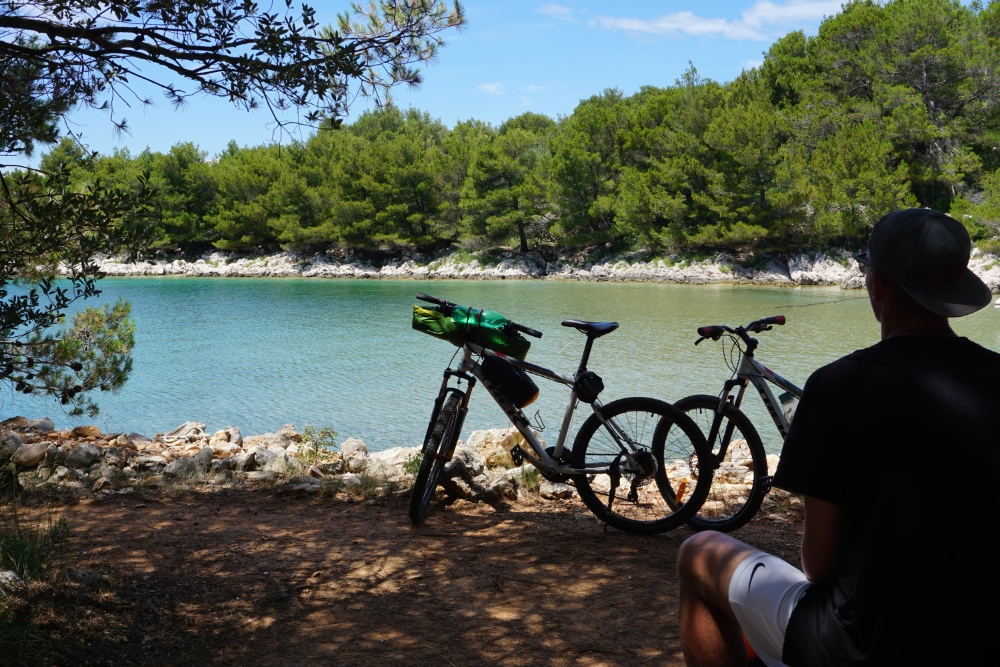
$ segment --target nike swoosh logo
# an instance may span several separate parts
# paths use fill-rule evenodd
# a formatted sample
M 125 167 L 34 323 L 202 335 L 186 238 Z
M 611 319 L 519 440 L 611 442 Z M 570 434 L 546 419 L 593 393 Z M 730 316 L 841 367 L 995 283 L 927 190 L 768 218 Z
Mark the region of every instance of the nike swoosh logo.
M 748 592 L 752 584 L 752 580 L 756 572 L 760 568 L 764 568 L 766 564 L 762 563 L 757 563 L 752 570 L 750 579 L 748 583 Z

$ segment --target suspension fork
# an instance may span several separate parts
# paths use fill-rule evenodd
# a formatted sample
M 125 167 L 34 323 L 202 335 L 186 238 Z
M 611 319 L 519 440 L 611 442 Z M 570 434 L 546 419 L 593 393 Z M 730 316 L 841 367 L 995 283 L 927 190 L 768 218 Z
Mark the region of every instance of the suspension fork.
M 725 405 L 730 404 L 738 408 L 741 403 L 745 393 L 747 382 L 747 378 L 737 378 L 726 381 L 723 392 L 714 415 L 708 438 L 709 446 L 714 446 L 719 434 L 724 414 Z M 733 420 L 728 420 L 718 452 L 714 456 L 714 468 L 718 468 L 724 460 L 735 429 L 735 424 Z M 731 391 L 738 386 L 739 391 L 735 398 L 731 396 Z
M 460 391 L 463 395 L 462 399 L 457 408 L 458 413 L 457 418 L 455 432 L 450 438 L 446 452 L 446 459 L 451 460 L 456 445 L 468 411 L 472 391 L 478 380 L 474 377 L 460 368 L 456 370 L 446 369 L 443 373 L 443 378 L 438 396 L 435 400 L 433 412 L 426 431 L 424 441 L 425 448 L 447 397 L 453 390 L 449 386 L 450 381 L 454 376 L 458 381 L 465 380 L 468 384 L 468 388 L 463 392 L 456 387 L 453 391 Z

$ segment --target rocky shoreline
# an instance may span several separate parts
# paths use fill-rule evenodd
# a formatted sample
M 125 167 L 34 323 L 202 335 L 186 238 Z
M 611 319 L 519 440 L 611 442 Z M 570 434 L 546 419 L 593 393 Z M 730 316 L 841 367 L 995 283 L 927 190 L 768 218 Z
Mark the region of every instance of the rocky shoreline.
M 686 260 L 678 257 L 654 258 L 614 256 L 592 261 L 581 258 L 561 257 L 548 261 L 536 253 L 518 254 L 507 252 L 498 257 L 484 255 L 479 257 L 454 252 L 434 258 L 426 258 L 418 253 L 381 263 L 344 256 L 339 258 L 331 253 L 309 255 L 285 253 L 254 257 L 244 257 L 223 253 L 211 253 L 194 260 L 180 259 L 126 263 L 117 258 L 103 258 L 98 263 L 101 271 L 109 276 L 275 277 L 374 279 L 454 279 L 477 280 L 535 279 L 577 281 L 646 282 L 689 284 L 730 284 L 783 286 L 818 285 L 839 286 L 844 289 L 863 289 L 863 278 L 851 253 L 840 249 L 773 257 L 759 268 L 748 268 L 724 255 L 702 260 Z M 974 250 L 970 268 L 988 284 L 994 293 L 1000 293 L 1000 258 Z
M 209 436 L 200 422 L 188 422 L 167 433 L 157 434 L 151 439 L 137 433 L 105 434 L 96 425 L 57 430 L 50 418 L 31 420 L 19 416 L 0 423 L 0 469 L 14 470 L 19 490 L 60 490 L 99 494 L 129 494 L 178 485 L 220 487 L 255 483 L 273 485 L 279 495 L 341 494 L 369 499 L 409 493 L 420 458 L 420 447 L 400 447 L 369 453 L 363 440 L 347 438 L 336 451 L 324 447 L 289 424 L 272 433 L 243 437 L 238 427 L 228 427 Z M 451 496 L 473 501 L 495 501 L 518 498 L 522 493 L 537 492 L 550 499 L 571 497 L 575 492 L 571 485 L 547 483 L 529 466 L 515 467 L 508 450 L 523 440 L 516 430 L 511 428 L 473 431 L 466 442 L 461 441 L 440 482 Z

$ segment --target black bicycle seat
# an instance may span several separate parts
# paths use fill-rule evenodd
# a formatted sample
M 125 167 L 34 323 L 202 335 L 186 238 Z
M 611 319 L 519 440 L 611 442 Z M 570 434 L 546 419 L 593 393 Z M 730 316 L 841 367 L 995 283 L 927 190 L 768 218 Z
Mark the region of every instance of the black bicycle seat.
M 574 320 L 565 320 L 561 322 L 562 326 L 575 328 L 590 337 L 597 338 L 612 332 L 619 327 L 619 323 L 615 322 L 593 322 Z

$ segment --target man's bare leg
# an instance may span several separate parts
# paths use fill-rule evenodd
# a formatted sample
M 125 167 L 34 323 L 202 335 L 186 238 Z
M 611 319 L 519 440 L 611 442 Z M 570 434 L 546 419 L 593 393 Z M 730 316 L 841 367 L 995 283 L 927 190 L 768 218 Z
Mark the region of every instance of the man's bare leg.
M 678 564 L 680 587 L 680 635 L 686 663 L 691 667 L 745 667 L 747 659 L 742 633 L 730 606 L 728 596 L 732 576 L 740 563 L 758 550 L 724 534 L 706 530 L 686 540 L 679 551 Z

